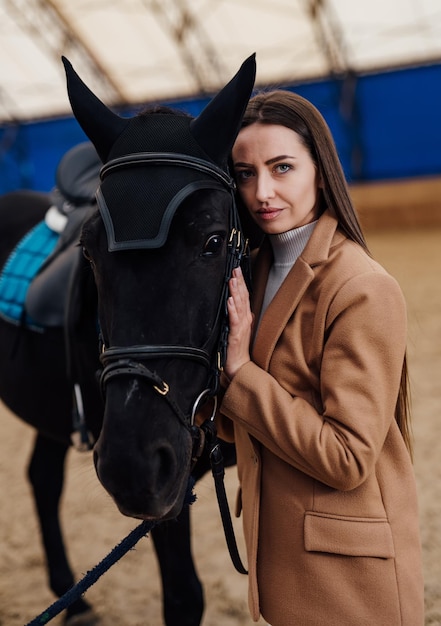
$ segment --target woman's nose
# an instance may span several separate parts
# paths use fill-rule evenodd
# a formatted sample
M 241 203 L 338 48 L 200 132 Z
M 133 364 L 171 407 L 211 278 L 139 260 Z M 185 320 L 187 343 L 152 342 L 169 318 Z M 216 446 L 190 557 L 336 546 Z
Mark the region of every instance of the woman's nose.
M 274 185 L 271 176 L 267 173 L 262 173 L 257 176 L 256 187 L 256 199 L 260 202 L 264 202 L 271 198 L 273 198 L 275 194 L 274 191 Z

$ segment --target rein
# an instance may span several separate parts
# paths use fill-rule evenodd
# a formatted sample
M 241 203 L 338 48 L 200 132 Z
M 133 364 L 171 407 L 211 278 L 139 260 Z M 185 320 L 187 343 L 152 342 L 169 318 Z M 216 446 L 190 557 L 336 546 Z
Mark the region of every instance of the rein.
M 239 555 L 235 538 L 223 480 L 225 474 L 222 455 L 217 439 L 215 424 L 215 416 L 220 377 L 226 358 L 229 328 L 227 311 L 228 283 L 235 268 L 239 266 L 248 255 L 248 242 L 242 235 L 240 221 L 234 195 L 235 184 L 229 174 L 210 162 L 192 156 L 170 153 L 155 152 L 130 154 L 110 161 L 103 166 L 100 173 L 101 180 L 123 168 L 129 168 L 147 164 L 159 165 L 164 164 L 194 169 L 213 178 L 213 189 L 220 184 L 230 192 L 231 198 L 229 217 L 230 232 L 227 244 L 227 257 L 223 284 L 211 335 L 206 344 L 211 345 L 214 332 L 218 331 L 216 351 L 212 354 L 204 347 L 161 345 L 105 346 L 103 342 L 100 359 L 103 365 L 103 369 L 100 375 L 100 384 L 103 395 L 109 381 L 119 376 L 137 376 L 150 383 L 154 391 L 164 398 L 181 424 L 190 432 L 193 443 L 192 463 L 195 464 L 206 446 L 208 450 L 225 535 L 232 562 L 239 573 L 247 574 Z M 186 415 L 174 398 L 172 389 L 158 374 L 145 365 L 145 361 L 162 357 L 180 358 L 198 362 L 206 367 L 208 371 L 206 388 L 196 398 L 190 415 Z M 215 398 L 215 407 L 212 415 L 200 428 L 194 424 L 195 416 L 201 404 L 207 397 Z M 104 201 L 99 189 L 97 196 L 98 205 Z

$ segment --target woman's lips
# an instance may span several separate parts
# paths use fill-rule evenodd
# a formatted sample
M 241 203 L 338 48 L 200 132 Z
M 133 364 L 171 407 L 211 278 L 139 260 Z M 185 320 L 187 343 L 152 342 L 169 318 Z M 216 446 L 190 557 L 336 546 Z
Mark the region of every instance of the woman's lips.
M 256 212 L 256 213 L 259 218 L 260 219 L 265 220 L 269 220 L 273 219 L 279 215 L 282 211 L 282 209 L 274 208 L 270 208 L 268 209 L 261 209 Z

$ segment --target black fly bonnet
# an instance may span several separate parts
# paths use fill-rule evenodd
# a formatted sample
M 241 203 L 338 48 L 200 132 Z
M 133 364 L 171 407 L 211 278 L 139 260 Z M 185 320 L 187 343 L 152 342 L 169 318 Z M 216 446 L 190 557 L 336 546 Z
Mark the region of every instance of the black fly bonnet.
M 253 55 L 245 61 L 237 74 L 212 100 L 197 118 L 163 113 L 139 116 L 128 119 L 117 116 L 101 103 L 79 78 L 68 61 L 63 59 L 67 75 L 69 96 L 75 116 L 93 143 L 104 164 L 101 173 L 101 184 L 97 196 L 98 205 L 106 228 L 109 251 L 161 247 L 166 240 L 171 221 L 178 207 L 188 195 L 199 189 L 217 189 L 232 193 L 234 185 L 227 168 L 228 157 L 240 127 L 241 120 L 253 87 L 255 74 L 255 59 Z M 149 208 L 139 212 L 139 205 Z
M 105 164 L 101 172 L 102 181 L 97 197 L 99 208 L 106 228 L 109 250 L 159 248 L 166 242 L 171 221 L 177 209 L 189 194 L 204 188 L 231 191 L 234 186 L 229 175 L 213 163 L 207 162 L 207 157 L 190 133 L 190 118 L 171 114 L 146 115 L 140 124 L 134 123 L 128 131 L 127 138 L 133 150 L 133 144 L 145 145 L 148 138 L 149 152 L 137 151 L 125 156 L 114 157 Z M 139 197 L 145 206 L 149 207 L 148 211 L 139 212 Z
M 239 264 L 245 248 L 234 198 L 234 183 L 228 171 L 228 158 L 240 128 L 242 118 L 254 85 L 255 71 L 255 55 L 251 55 L 243 64 L 231 81 L 214 97 L 197 118 L 164 113 L 142 115 L 126 119 L 115 114 L 98 99 L 81 80 L 67 60 L 63 58 L 67 76 L 69 98 L 76 118 L 94 145 L 104 164 L 101 171 L 101 184 L 97 194 L 97 202 L 106 229 L 109 251 L 162 247 L 167 238 L 171 221 L 177 209 L 186 197 L 198 189 L 214 189 L 226 192 L 231 196 L 230 231 L 224 289 L 220 299 L 217 323 L 226 313 L 227 284 L 233 268 Z M 136 375 L 149 379 L 157 391 L 166 397 L 181 421 L 188 425 L 188 421 L 170 397 L 167 384 L 139 361 L 165 355 L 198 360 L 214 370 L 214 380 L 202 395 L 216 393 L 219 373 L 225 358 L 228 327 L 226 321 L 221 326 L 215 365 L 205 349 L 185 346 L 152 346 L 106 347 L 101 358 L 105 367 L 101 378 L 103 388 L 109 378 L 126 374 Z M 193 417 L 200 399 L 193 406 Z M 140 206 L 146 207 L 145 211 L 139 211 Z

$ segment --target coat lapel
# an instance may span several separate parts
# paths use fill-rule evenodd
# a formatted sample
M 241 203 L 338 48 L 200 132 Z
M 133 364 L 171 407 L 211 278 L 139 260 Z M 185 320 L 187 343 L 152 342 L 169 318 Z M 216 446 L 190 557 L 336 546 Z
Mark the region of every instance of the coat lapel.
M 277 342 L 307 288 L 315 276 L 314 267 L 326 261 L 337 226 L 337 219 L 328 211 L 324 211 L 303 252 L 295 263 L 271 302 L 263 315 L 256 333 L 252 353 L 253 361 L 263 369 L 268 370 L 271 357 Z M 259 278 L 253 288 L 252 307 L 257 319 L 259 318 L 272 259 L 272 250 L 269 242 L 266 238 L 256 258 L 254 273 Z

